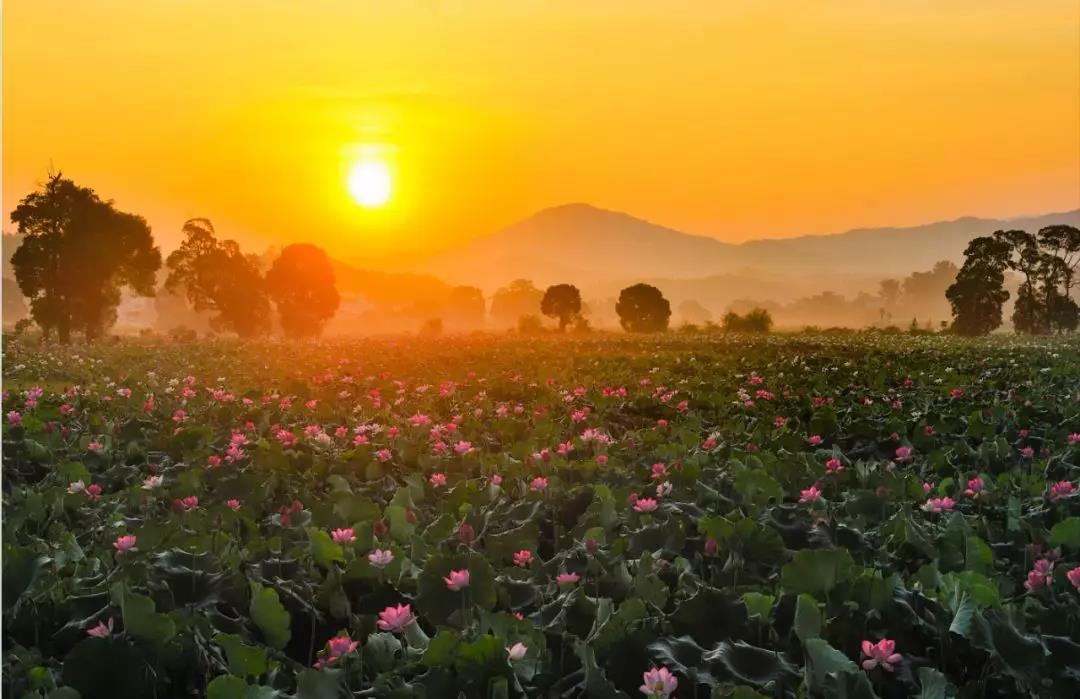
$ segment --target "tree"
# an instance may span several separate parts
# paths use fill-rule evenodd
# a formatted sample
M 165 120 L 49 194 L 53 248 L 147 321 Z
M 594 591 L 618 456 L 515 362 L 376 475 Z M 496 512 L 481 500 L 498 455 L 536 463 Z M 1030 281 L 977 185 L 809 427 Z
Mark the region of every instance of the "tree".
M 568 284 L 559 284 L 548 287 L 541 301 L 541 311 L 543 315 L 559 319 L 559 328 L 562 332 L 581 312 L 582 304 L 579 290 L 575 286 Z
M 482 291 L 478 287 L 466 286 L 456 286 L 451 289 L 444 304 L 445 315 L 448 321 L 459 329 L 473 329 L 483 325 L 486 307 Z
M 288 335 L 299 337 L 311 337 L 320 334 L 325 324 L 334 314 L 340 306 L 340 296 L 336 288 L 334 271 L 330 261 L 324 250 L 314 245 L 304 243 L 289 245 L 283 249 L 266 274 L 266 288 L 278 311 L 283 331 Z
M 722 326 L 725 331 L 730 332 L 767 333 L 772 329 L 773 321 L 770 313 L 765 308 L 755 308 L 741 316 L 733 311 L 729 311 L 722 320 Z
M 1002 322 L 1002 306 L 1009 297 L 1009 292 L 1004 289 L 1004 274 L 1011 252 L 1011 244 L 995 235 L 975 238 L 968 245 L 965 251 L 965 261 L 954 282 L 946 291 L 946 297 L 951 305 L 954 318 L 952 327 L 955 332 L 965 335 L 984 335 L 998 328 Z
M 886 309 L 893 309 L 897 304 L 901 295 L 901 284 L 897 279 L 885 279 L 880 282 L 879 296 L 883 305 Z
M 1013 325 L 1018 332 L 1036 334 L 1072 331 L 1080 320 L 1076 315 L 1076 305 L 1070 297 L 1075 271 L 1080 259 L 1080 230 L 1066 225 L 1044 227 L 1033 235 L 1021 230 L 997 231 L 993 236 L 1002 243 L 1009 246 L 1009 254 L 1006 263 L 1009 269 L 1023 275 L 1013 315 Z
M 615 309 L 623 329 L 630 332 L 653 332 L 666 330 L 671 316 L 670 304 L 657 287 L 641 283 L 622 289 Z
M 250 337 L 266 332 L 270 326 L 270 306 L 256 256 L 243 254 L 236 242 L 231 240 L 218 241 L 212 223 L 206 219 L 190 219 L 182 227 L 186 238 L 179 248 L 170 254 L 166 262 L 169 272 L 165 285 L 167 291 L 183 290 L 195 311 L 209 310 L 217 314 L 210 321 L 213 328 L 233 331 L 242 337 Z
M 514 327 L 522 316 L 538 314 L 543 293 L 535 287 L 530 280 L 518 279 L 512 282 L 506 287 L 497 290 L 492 300 L 490 313 L 493 319 L 500 325 L 504 327 Z
M 47 335 L 55 328 L 61 343 L 69 343 L 71 331 L 81 331 L 89 341 L 97 338 L 114 322 L 123 286 L 143 296 L 153 296 L 155 274 L 161 265 L 160 251 L 154 246 L 150 227 L 142 217 L 117 210 L 111 201 L 102 200 L 92 189 L 79 186 L 57 173 L 40 189 L 22 199 L 10 216 L 24 239 L 11 258 L 18 286 L 30 302 L 31 315 Z

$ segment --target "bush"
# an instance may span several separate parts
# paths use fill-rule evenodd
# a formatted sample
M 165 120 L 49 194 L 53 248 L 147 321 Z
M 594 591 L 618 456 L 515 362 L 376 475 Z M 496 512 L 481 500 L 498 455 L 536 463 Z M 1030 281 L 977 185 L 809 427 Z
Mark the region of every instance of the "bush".
M 760 308 L 755 308 L 742 316 L 730 310 L 723 318 L 723 329 L 728 332 L 767 333 L 771 330 L 773 323 L 770 313 L 766 309 Z

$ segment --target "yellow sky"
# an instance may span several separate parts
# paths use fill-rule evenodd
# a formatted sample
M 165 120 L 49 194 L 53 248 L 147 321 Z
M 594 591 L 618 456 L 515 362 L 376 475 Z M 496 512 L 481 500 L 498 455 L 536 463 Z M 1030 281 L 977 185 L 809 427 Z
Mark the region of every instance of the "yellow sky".
M 1080 208 L 1080 4 L 1074 0 L 790 0 L 656 0 L 6 0 L 3 4 L 3 202 L 5 230 L 12 205 L 44 177 L 50 164 L 149 220 L 166 250 L 175 245 L 183 219 L 202 216 L 255 250 L 269 244 L 310 239 L 346 260 L 400 252 L 399 261 L 495 230 L 546 206 L 580 200 L 729 241 L 879 225 L 914 224 L 964 215 L 1007 216 Z M 391 205 L 365 211 L 349 198 L 345 175 L 361 154 L 375 151 L 395 175 Z

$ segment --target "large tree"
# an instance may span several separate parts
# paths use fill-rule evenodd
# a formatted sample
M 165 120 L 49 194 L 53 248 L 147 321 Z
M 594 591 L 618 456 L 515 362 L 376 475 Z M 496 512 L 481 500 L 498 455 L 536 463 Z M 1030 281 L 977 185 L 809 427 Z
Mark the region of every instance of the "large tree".
M 984 335 L 998 328 L 1002 322 L 1002 306 L 1009 297 L 1009 292 L 1004 289 L 1004 271 L 1008 265 L 1011 249 L 1009 242 L 995 235 L 975 238 L 968 245 L 965 251 L 965 261 L 954 282 L 946 291 L 946 296 L 952 308 L 954 318 L 952 327 L 955 332 L 966 335 Z
M 521 317 L 529 315 L 536 315 L 539 311 L 543 293 L 535 287 L 532 281 L 523 279 L 518 279 L 513 281 L 506 287 L 498 289 L 492 299 L 490 313 L 494 321 L 501 326 L 508 327 L 516 326 Z
M 41 188 L 22 199 L 10 216 L 24 238 L 11 259 L 19 287 L 30 302 L 31 315 L 46 334 L 56 330 L 60 342 L 67 344 L 73 331 L 82 331 L 89 341 L 99 336 L 114 322 L 123 286 L 145 296 L 153 296 L 155 274 L 161 265 L 161 254 L 154 245 L 150 227 L 141 216 L 119 211 L 111 201 L 102 200 L 92 189 L 79 186 L 57 173 Z
M 657 287 L 641 283 L 623 289 L 620 293 L 616 308 L 623 329 L 632 332 L 653 332 L 666 330 L 671 314 L 670 304 Z
M 541 301 L 541 313 L 546 316 L 558 319 L 560 332 L 564 330 L 581 312 L 582 304 L 579 290 L 571 284 L 559 284 L 548 287 Z
M 182 230 L 186 237 L 180 247 L 170 254 L 166 262 L 169 272 L 165 285 L 167 291 L 174 292 L 182 290 L 196 311 L 210 310 L 216 314 L 211 320 L 211 326 L 217 329 L 233 331 L 242 337 L 250 337 L 266 332 L 270 326 L 270 305 L 256 255 L 244 255 L 234 240 L 218 241 L 211 221 L 204 219 L 192 219 L 185 223 Z
M 327 321 L 334 315 L 340 304 L 340 296 L 336 288 L 334 271 L 330 261 L 324 250 L 311 244 L 293 244 L 284 248 L 272 265 L 266 276 L 266 287 L 277 308 L 283 329 L 286 334 L 299 337 L 308 337 L 318 335 Z

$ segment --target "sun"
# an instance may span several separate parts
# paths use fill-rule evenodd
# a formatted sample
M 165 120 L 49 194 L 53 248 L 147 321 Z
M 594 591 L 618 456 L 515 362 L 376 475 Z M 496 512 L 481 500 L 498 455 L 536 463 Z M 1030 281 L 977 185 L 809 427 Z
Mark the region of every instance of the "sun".
M 350 195 L 361 206 L 368 208 L 374 208 L 384 205 L 390 198 L 392 191 L 392 179 L 390 171 L 385 163 L 375 160 L 367 160 L 358 163 L 351 168 L 348 174 L 347 184 Z

